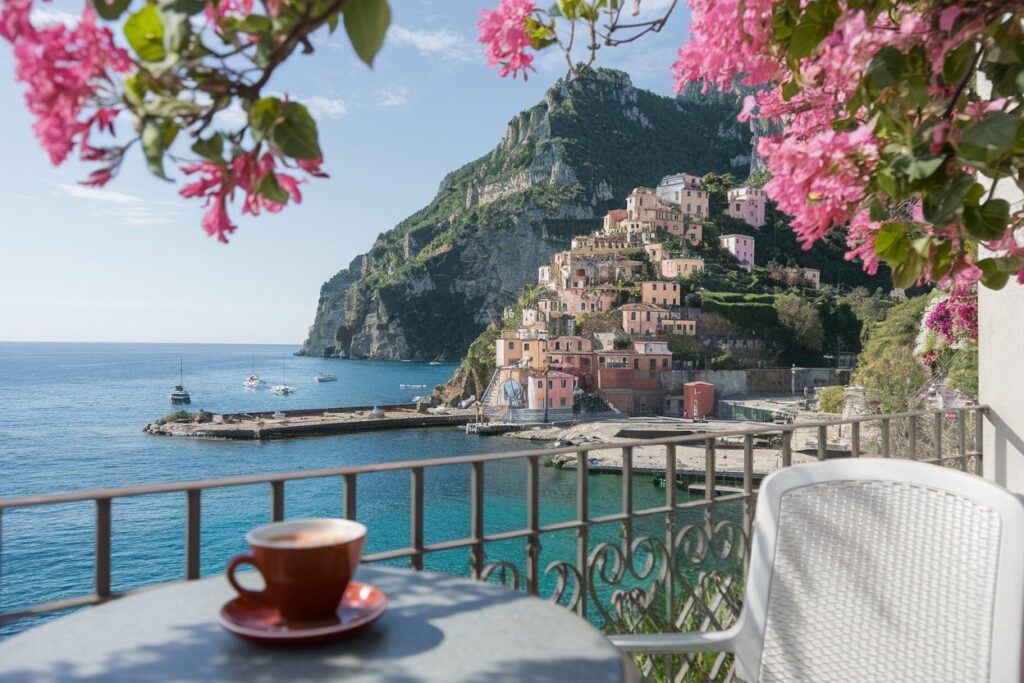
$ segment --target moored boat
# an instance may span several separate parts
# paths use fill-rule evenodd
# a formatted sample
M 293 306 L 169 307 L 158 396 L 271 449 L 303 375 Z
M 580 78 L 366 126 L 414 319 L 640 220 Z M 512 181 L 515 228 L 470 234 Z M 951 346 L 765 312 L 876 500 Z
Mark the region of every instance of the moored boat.
M 175 386 L 170 394 L 169 399 L 172 404 L 190 404 L 191 400 L 189 392 L 183 387 L 183 362 L 180 358 L 179 363 L 179 384 Z
M 317 372 L 314 378 L 317 382 L 332 382 L 337 381 L 337 377 L 331 374 L 326 373 L 322 372 Z

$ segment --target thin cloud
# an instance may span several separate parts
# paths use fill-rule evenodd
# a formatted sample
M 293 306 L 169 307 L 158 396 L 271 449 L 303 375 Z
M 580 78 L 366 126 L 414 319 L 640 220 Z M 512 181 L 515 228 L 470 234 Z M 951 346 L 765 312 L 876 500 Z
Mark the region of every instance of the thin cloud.
M 408 88 L 405 86 L 400 86 L 393 88 L 386 88 L 378 90 L 376 94 L 377 100 L 377 106 L 381 108 L 394 108 L 404 106 L 408 104 Z
M 315 95 L 307 97 L 296 97 L 295 99 L 305 104 L 311 114 L 315 119 L 322 120 L 340 119 L 347 114 L 349 110 L 346 102 L 341 99 Z
M 141 226 L 169 225 L 178 222 L 179 205 L 166 202 L 147 200 L 121 192 L 66 183 L 60 183 L 55 186 L 59 194 L 89 202 L 97 212 L 107 215 L 123 224 Z
M 422 55 L 441 58 L 456 61 L 470 61 L 473 57 L 472 45 L 462 36 L 446 28 L 434 30 L 422 30 L 410 29 L 400 25 L 394 25 L 388 30 L 387 41 L 397 46 L 414 48 Z

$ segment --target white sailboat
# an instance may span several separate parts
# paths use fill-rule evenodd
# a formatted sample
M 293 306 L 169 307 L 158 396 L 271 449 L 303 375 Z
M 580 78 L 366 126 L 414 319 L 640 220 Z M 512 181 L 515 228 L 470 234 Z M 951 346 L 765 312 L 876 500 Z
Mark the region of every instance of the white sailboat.
M 242 385 L 248 388 L 256 388 L 266 383 L 255 371 L 254 359 L 253 364 L 252 371 Z
M 191 401 L 189 392 L 183 387 L 183 360 L 179 358 L 179 383 L 170 394 L 169 398 L 172 404 L 190 404 Z
M 270 391 L 275 394 L 284 395 L 290 394 L 295 392 L 294 388 L 284 383 L 285 367 L 285 357 L 283 354 L 282 359 L 282 383 L 271 387 Z
M 316 382 L 332 382 L 337 381 L 337 377 L 331 374 L 325 373 L 321 371 L 318 371 L 314 378 Z

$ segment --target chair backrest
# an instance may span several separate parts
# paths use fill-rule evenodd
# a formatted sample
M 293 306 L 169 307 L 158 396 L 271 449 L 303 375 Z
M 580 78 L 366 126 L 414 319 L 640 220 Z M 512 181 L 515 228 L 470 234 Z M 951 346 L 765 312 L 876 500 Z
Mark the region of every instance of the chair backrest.
M 751 562 L 735 646 L 739 674 L 746 681 L 829 681 L 1021 682 L 1021 643 L 1024 632 L 1024 503 L 985 479 L 947 468 L 904 460 L 860 458 L 793 466 L 773 473 L 763 481 L 758 494 Z

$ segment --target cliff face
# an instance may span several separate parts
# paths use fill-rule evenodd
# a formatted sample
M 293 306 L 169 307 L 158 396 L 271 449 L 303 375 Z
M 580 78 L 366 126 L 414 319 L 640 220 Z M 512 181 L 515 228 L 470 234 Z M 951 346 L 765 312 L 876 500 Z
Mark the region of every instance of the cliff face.
M 380 236 L 370 250 L 323 284 L 316 316 L 300 354 L 321 356 L 338 354 L 377 359 L 451 360 L 460 358 L 482 329 L 516 299 L 525 283 L 535 281 L 537 268 L 547 263 L 554 252 L 566 248 L 572 236 L 599 228 L 605 211 L 623 205 L 625 196 L 634 186 L 655 184 L 666 174 L 683 171 L 699 174 L 730 171 L 741 178 L 749 165 L 750 132 L 734 122 L 738 104 L 734 98 L 719 96 L 703 99 L 691 94 L 673 100 L 634 88 L 625 73 L 599 69 L 570 82 L 561 79 L 547 93 L 542 102 L 512 119 L 494 151 L 445 176 L 432 203 Z

